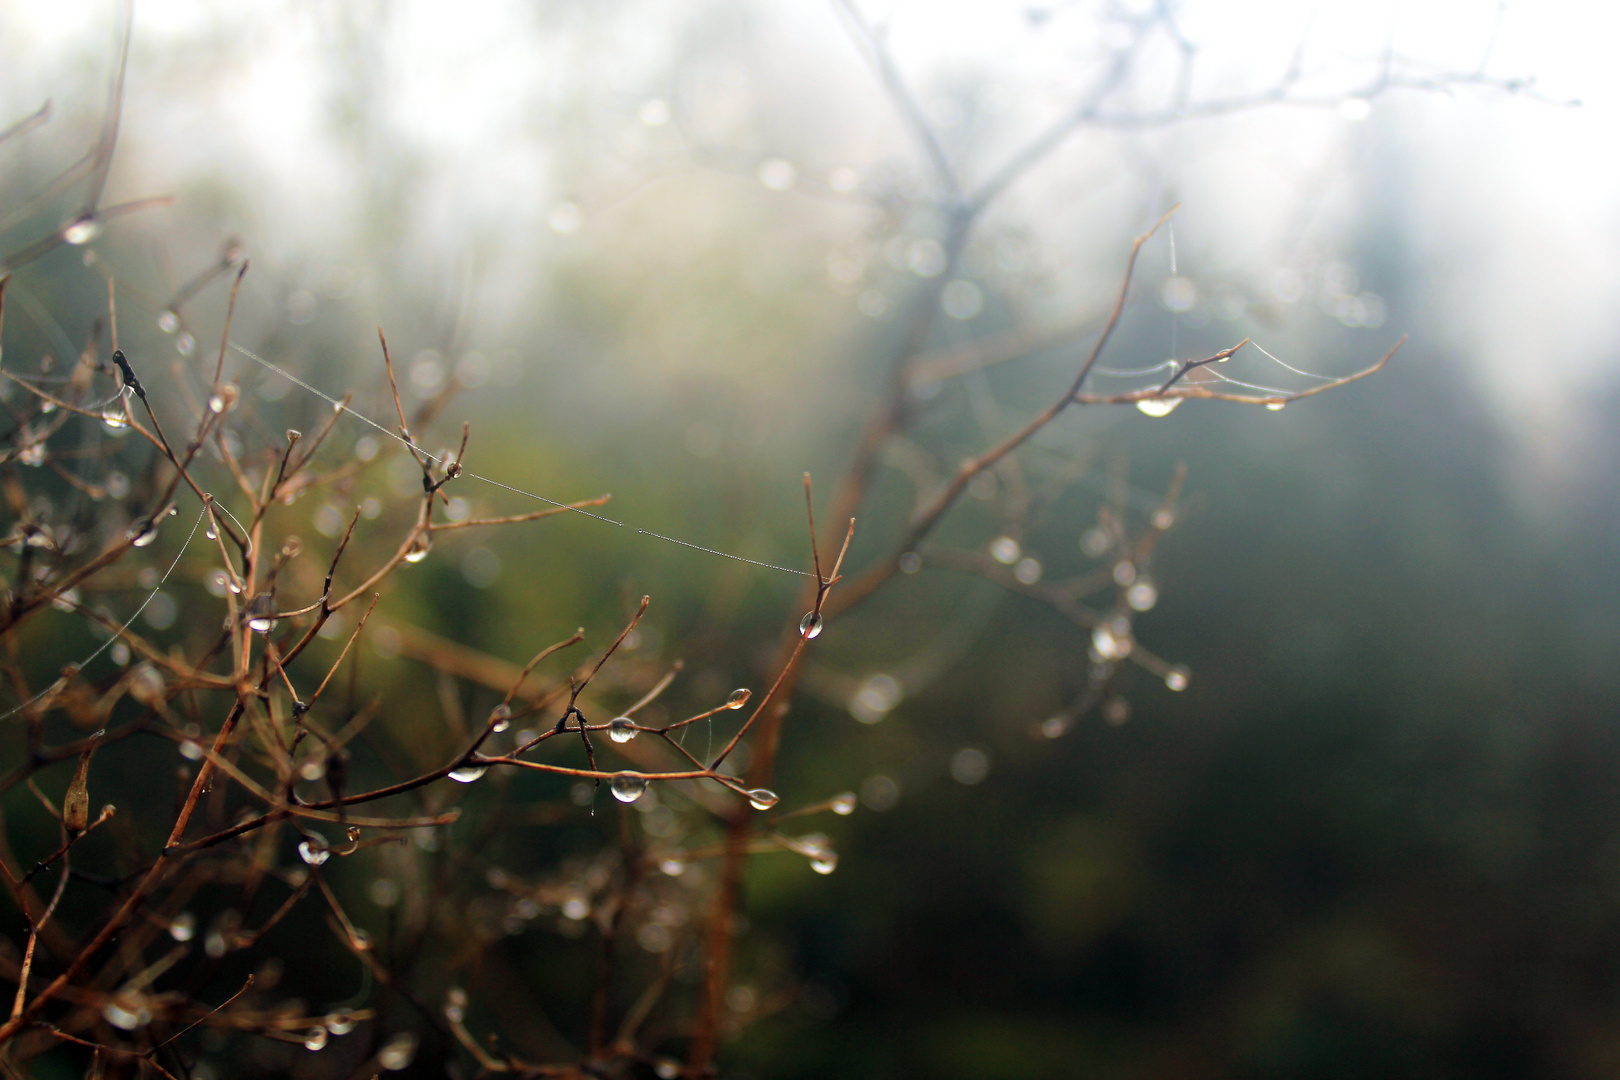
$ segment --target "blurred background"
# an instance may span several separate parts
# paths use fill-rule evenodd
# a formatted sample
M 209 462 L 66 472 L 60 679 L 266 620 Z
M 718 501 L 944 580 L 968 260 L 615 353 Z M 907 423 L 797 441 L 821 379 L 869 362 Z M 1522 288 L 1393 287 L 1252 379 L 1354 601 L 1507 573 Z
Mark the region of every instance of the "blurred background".
M 1180 694 L 1145 669 L 1123 675 L 1109 701 L 1040 734 L 1085 694 L 1090 635 L 1030 598 L 947 568 L 899 577 L 821 636 L 786 726 L 776 788 L 790 801 L 854 789 L 863 807 L 836 823 L 837 873 L 762 859 L 750 873 L 738 986 L 798 988 L 727 1047 L 730 1073 L 777 1077 L 1600 1077 L 1620 1068 L 1620 603 L 1615 355 L 1620 262 L 1614 11 L 1593 4 L 1205 2 L 862 4 L 910 98 L 886 88 L 851 12 L 825 2 L 257 5 L 139 2 L 108 203 L 167 193 L 175 202 L 111 221 L 93 249 L 119 279 L 123 347 L 156 371 L 219 340 L 224 278 L 189 302 L 183 329 L 158 327 L 166 299 L 236 241 L 251 260 L 232 337 L 377 418 L 387 416 L 373 329 L 385 327 L 412 403 L 463 385 L 425 443 L 472 423 L 471 468 L 557 500 L 613 493 L 608 513 L 632 525 L 773 564 L 806 565 L 800 473 L 811 472 L 825 505 L 884 386 L 919 295 L 931 312 L 912 430 L 886 452 L 850 558 L 860 568 L 890 551 L 920 490 L 1028 419 L 1065 386 L 1117 290 L 1132 238 L 1180 204 L 1144 253 L 1108 369 L 1134 371 L 1252 339 L 1292 369 L 1346 376 L 1410 339 L 1380 375 L 1280 410 L 1193 400 L 1161 419 L 1128 407 L 1071 409 L 951 512 L 940 538 L 1051 579 L 1087 573 L 1107 552 L 1094 535 L 1105 506 L 1144 521 L 1184 462 L 1187 489 L 1150 569 L 1157 599 L 1135 618 L 1140 645 L 1191 673 Z M 486 537 L 456 534 L 386 596 L 378 612 L 515 662 L 581 623 L 611 640 L 630 597 L 653 596 L 640 655 L 684 660 L 699 691 L 762 684 L 780 631 L 801 615 L 795 579 L 576 518 Z M 0 8 L 0 125 L 54 102 L 50 124 L 4 150 L 10 183 L 49 178 L 96 140 L 117 48 L 113 4 L 68 2 Z M 905 117 L 910 100 L 970 190 L 1087 98 L 1113 64 L 1127 72 L 1112 98 L 989 205 L 955 265 L 945 259 L 947 193 Z M 19 273 L 7 310 L 7 362 L 98 313 L 104 285 L 66 248 Z M 228 358 L 270 426 L 312 427 L 329 407 L 266 370 Z M 537 930 L 512 939 L 513 965 L 537 985 L 567 980 L 570 960 Z M 1311 381 L 1248 349 L 1224 373 L 1265 387 L 1300 388 Z M 464 493 L 478 514 L 531 508 L 486 487 Z M 440 724 L 428 700 L 399 723 Z M 1004 363 L 973 363 L 1021 335 Z M 311 529 L 338 531 L 311 500 Z M 362 427 L 338 441 L 364 457 Z

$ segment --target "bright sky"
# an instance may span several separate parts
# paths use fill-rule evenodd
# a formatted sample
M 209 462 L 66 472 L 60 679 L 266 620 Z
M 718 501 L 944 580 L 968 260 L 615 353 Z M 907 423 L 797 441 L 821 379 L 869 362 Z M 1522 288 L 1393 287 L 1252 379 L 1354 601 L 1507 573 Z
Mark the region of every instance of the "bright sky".
M 353 233 L 371 195 L 334 123 L 334 100 L 361 93 L 383 101 L 391 132 L 412 149 L 424 198 L 417 228 L 426 244 L 502 223 L 517 237 L 545 234 L 557 203 L 570 197 L 568 171 L 547 149 L 587 85 L 593 107 L 619 108 L 631 119 L 644 101 L 668 96 L 671 58 L 691 42 L 720 40 L 745 23 L 770 56 L 754 57 L 787 92 L 773 109 L 790 137 L 794 116 L 839 123 L 812 148 L 774 145 L 774 152 L 826 160 L 844 150 L 853 159 L 895 139 L 892 118 L 873 114 L 874 89 L 830 0 L 721 0 L 711 5 L 624 5 L 607 15 L 561 4 L 556 12 L 509 0 L 470 5 L 417 0 L 372 7 L 291 2 L 224 6 L 199 0 L 139 0 L 118 195 L 183 189 L 213 175 L 247 191 L 258 234 L 288 257 L 307 257 Z M 1280 111 L 1171 145 L 1201 167 L 1177 179 L 1187 200 L 1180 227 L 1223 250 L 1276 233 L 1280 199 L 1298 199 L 1299 181 L 1365 133 L 1398 140 L 1412 162 L 1401 178 L 1419 212 L 1409 239 L 1433 261 L 1428 332 L 1470 355 L 1528 448 L 1549 458 L 1568 451 L 1582 424 L 1570 420 L 1592 383 L 1612 381 L 1620 281 L 1620 68 L 1611 55 L 1620 33 L 1620 6 L 1580 0 L 1519 0 L 1499 11 L 1494 0 L 1325 1 L 1187 0 L 1182 29 L 1201 47 L 1196 92 L 1212 95 L 1269 84 L 1304 37 L 1308 65 L 1328 91 L 1355 87 L 1384 48 L 1463 72 L 1475 71 L 1494 36 L 1486 73 L 1501 77 L 1533 75 L 1546 96 L 1585 102 L 1576 110 L 1475 91 L 1381 102 L 1365 121 Z M 1093 43 L 1092 5 L 982 0 L 866 0 L 867 17 L 889 23 L 889 39 L 905 75 L 921 89 L 971 77 L 991 86 L 1012 127 L 1042 121 L 1085 84 L 1081 48 Z M 113 35 L 114 5 L 108 0 L 58 0 L 0 9 L 0 53 L 8 69 L 0 104 L 14 117 L 55 96 L 65 123 L 93 123 Z M 1030 197 L 1060 193 L 1080 168 L 1060 157 L 1048 175 L 1030 178 Z M 692 76 L 722 101 L 750 93 L 719 67 Z M 633 131 L 617 147 L 633 175 L 642 145 Z M 1052 9 L 1035 29 L 1029 14 Z

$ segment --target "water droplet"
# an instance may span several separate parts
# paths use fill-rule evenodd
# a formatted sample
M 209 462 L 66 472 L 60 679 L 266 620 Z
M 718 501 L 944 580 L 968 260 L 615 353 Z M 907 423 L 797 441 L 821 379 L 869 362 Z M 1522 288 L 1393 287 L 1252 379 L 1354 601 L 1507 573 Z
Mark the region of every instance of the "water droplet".
M 200 743 L 193 739 L 186 739 L 180 743 L 180 752 L 186 759 L 194 761 L 199 760 L 204 756 L 204 749 Z
M 1158 592 L 1154 583 L 1146 578 L 1140 578 L 1127 590 L 1126 599 L 1129 606 L 1134 610 L 1144 612 L 1152 609 L 1156 604 L 1158 597 Z
M 190 356 L 195 350 L 196 344 L 195 339 L 190 332 L 182 331 L 176 339 L 176 348 L 178 353 L 183 356 Z
M 920 571 L 924 562 L 917 552 L 907 551 L 900 556 L 898 562 L 898 568 L 902 574 L 912 575 Z
M 668 876 L 677 877 L 684 873 L 686 869 L 686 861 L 679 856 L 671 855 L 660 860 L 659 867 L 661 872 Z
M 45 445 L 41 442 L 36 442 L 25 447 L 18 453 L 18 460 L 24 465 L 37 467 L 43 464 L 45 456 Z
M 1026 585 L 1035 585 L 1040 579 L 1043 572 L 1043 567 L 1039 560 L 1031 557 L 1025 557 L 1017 562 L 1013 571 L 1015 579 L 1020 583 Z
M 647 780 L 641 773 L 627 771 L 615 774 L 610 781 L 610 790 L 614 797 L 623 803 L 633 803 L 643 795 L 647 787 Z
M 1131 584 L 1137 579 L 1137 568 L 1130 560 L 1122 560 L 1113 567 L 1112 576 L 1116 584 L 1123 587 Z
M 561 906 L 561 912 L 565 919 L 577 922 L 586 918 L 590 912 L 590 907 L 587 899 L 578 895 L 574 895 L 567 898 Z
M 1059 715 L 1046 719 L 1040 726 L 1041 735 L 1048 739 L 1055 739 L 1063 735 L 1068 730 L 1069 720 L 1067 716 Z
M 121 397 L 108 404 L 102 409 L 101 416 L 103 422 L 108 428 L 116 430 L 126 428 L 129 422 L 123 410 Z
M 1172 398 L 1150 398 L 1137 401 L 1136 405 L 1139 411 L 1148 416 L 1158 418 L 1167 416 L 1177 408 L 1184 399 L 1179 397 Z
M 634 739 L 638 733 L 636 726 L 630 718 L 621 716 L 610 721 L 608 726 L 609 736 L 614 743 L 626 743 Z
M 408 1067 L 414 1058 L 417 1047 L 417 1038 L 413 1033 L 402 1032 L 389 1040 L 377 1053 L 376 1059 L 379 1066 L 386 1071 L 399 1071 Z
M 740 709 L 747 705 L 751 697 L 751 690 L 746 688 L 738 688 L 729 695 L 725 706 L 729 709 Z
M 63 240 L 70 245 L 81 246 L 89 243 L 97 238 L 102 232 L 102 223 L 92 214 L 85 214 L 67 224 L 62 230 L 61 235 Z
M 553 208 L 549 215 L 548 222 L 553 231 L 562 235 L 575 234 L 583 225 L 585 220 L 583 212 L 579 206 L 572 202 L 562 202 Z
M 330 849 L 325 837 L 318 833 L 311 832 L 298 844 L 298 852 L 301 858 L 306 864 L 317 867 L 325 863 L 330 857 Z
M 1155 512 L 1152 519 L 1153 528 L 1163 531 L 1170 529 L 1175 523 L 1175 515 L 1172 510 L 1165 508 Z
M 801 620 L 799 627 L 799 633 L 805 640 L 810 640 L 819 636 L 823 628 L 823 619 L 819 613 L 813 611 L 806 614 Z
M 1179 665 L 1171 668 L 1166 674 L 1165 679 L 1166 687 L 1172 691 L 1179 692 L 1185 690 L 1189 684 L 1190 672 L 1186 667 Z
M 853 813 L 857 806 L 857 795 L 853 792 L 844 792 L 835 796 L 830 803 L 830 809 L 839 816 L 847 816 Z
M 109 997 L 103 1008 L 103 1014 L 106 1020 L 115 1027 L 128 1031 L 132 1031 L 149 1023 L 151 1019 L 151 1012 L 145 996 L 137 991 L 123 990 Z
M 768 789 L 758 788 L 747 791 L 747 797 L 752 807 L 757 810 L 768 810 L 776 805 L 779 801 L 779 796 Z
M 1106 700 L 1102 707 L 1102 713 L 1105 720 L 1110 726 L 1122 726 L 1130 717 L 1130 707 L 1128 701 L 1124 698 L 1116 695 Z
M 141 519 L 130 526 L 126 534 L 134 547 L 145 547 L 151 545 L 157 539 L 157 532 L 156 523 L 151 519 Z
M 196 926 L 196 919 L 194 913 L 187 911 L 177 914 L 171 922 L 168 929 L 171 936 L 177 942 L 189 942 L 194 937 Z
M 448 775 L 450 779 L 460 783 L 472 783 L 481 778 L 487 771 L 487 765 L 467 765 L 451 771 Z
M 818 874 L 825 875 L 831 874 L 836 869 L 838 862 L 838 856 L 834 853 L 828 853 L 820 857 L 810 860 L 810 868 Z
M 497 734 L 506 731 L 510 726 L 512 711 L 509 705 L 501 703 L 492 710 L 488 722 L 490 731 Z
M 759 182 L 767 189 L 773 191 L 784 191 L 792 187 L 796 179 L 796 169 L 792 163 L 780 158 L 768 158 L 759 165 L 757 172 Z
M 461 1023 L 465 1017 L 465 1010 L 468 999 L 465 989 L 458 987 L 452 987 L 447 993 L 444 1011 L 446 1018 L 453 1023 Z
M 949 764 L 949 772 L 953 779 L 964 785 L 971 786 L 980 783 L 987 777 L 990 767 L 989 758 L 983 751 L 973 747 L 964 747 L 956 752 L 952 757 Z
M 1188 278 L 1177 275 L 1166 278 L 1161 289 L 1161 302 L 1171 312 L 1182 313 L 1190 310 L 1197 304 L 1198 292 L 1196 285 Z
M 1020 542 L 1011 536 L 1004 535 L 996 538 L 992 541 L 989 547 L 990 554 L 995 561 L 1004 565 L 1012 565 L 1018 561 L 1022 553 Z
M 1286 402 L 1282 400 L 1274 400 L 1266 402 L 1265 407 L 1268 411 L 1280 411 L 1284 409 Z
M 342 1036 L 348 1034 L 357 1026 L 357 1022 L 349 1011 L 335 1011 L 328 1014 L 324 1019 L 324 1025 L 333 1035 Z
M 316 1026 L 307 1033 L 303 1042 L 305 1049 L 311 1051 L 320 1051 L 327 1045 L 328 1037 L 328 1030 L 322 1026 Z
M 1092 645 L 1098 656 L 1105 660 L 1117 660 L 1128 656 L 1132 648 L 1129 623 L 1125 620 L 1110 620 L 1097 625 L 1092 636 Z M 1119 625 L 1121 621 L 1125 622 L 1123 628 Z
M 264 634 L 269 632 L 274 626 L 276 621 L 273 617 L 274 606 L 270 593 L 260 593 L 249 604 L 245 613 L 248 628 L 254 632 Z
M 171 309 L 167 309 L 159 314 L 157 321 L 158 329 L 167 334 L 175 334 L 179 328 L 180 322 L 177 312 Z
M 848 709 L 859 722 L 870 724 L 879 722 L 900 703 L 904 694 L 904 686 L 890 674 L 879 672 L 863 681 L 849 701 Z
M 432 544 L 431 533 L 423 532 L 416 535 L 411 542 L 404 555 L 404 561 L 411 563 L 419 563 L 425 559 L 431 550 Z

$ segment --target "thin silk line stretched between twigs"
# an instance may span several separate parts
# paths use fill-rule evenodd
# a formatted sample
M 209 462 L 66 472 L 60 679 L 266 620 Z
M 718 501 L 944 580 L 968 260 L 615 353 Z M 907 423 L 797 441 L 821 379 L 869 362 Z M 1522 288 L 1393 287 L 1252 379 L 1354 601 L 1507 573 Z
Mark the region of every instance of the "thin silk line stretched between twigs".
M 343 401 L 329 395 L 281 367 L 234 342 L 229 342 L 232 349 L 325 401 L 337 411 L 347 413 L 428 460 L 443 467 L 445 460 L 426 451 L 418 444 L 385 427 Z M 510 492 L 617 527 L 625 528 L 625 523 L 572 506 L 502 482 L 464 468 L 461 475 Z M 636 534 L 648 536 L 694 550 L 759 567 L 800 576 L 813 576 L 808 572 L 745 557 L 684 541 L 645 529 L 636 528 Z

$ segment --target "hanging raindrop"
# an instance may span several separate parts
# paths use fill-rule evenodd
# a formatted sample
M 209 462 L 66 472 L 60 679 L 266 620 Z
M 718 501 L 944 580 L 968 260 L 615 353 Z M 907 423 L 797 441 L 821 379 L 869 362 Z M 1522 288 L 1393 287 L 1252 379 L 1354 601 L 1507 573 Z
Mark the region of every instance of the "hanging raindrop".
M 726 703 L 726 707 L 733 710 L 742 708 L 747 705 L 751 697 L 751 690 L 744 688 L 740 688 L 733 691 L 729 696 Z
M 499 734 L 507 730 L 510 726 L 512 711 L 508 704 L 500 703 L 492 711 L 489 718 L 489 728 L 491 732 Z
M 634 739 L 638 733 L 636 726 L 629 717 L 621 716 L 610 721 L 608 727 L 610 739 L 616 743 L 626 743 Z
M 127 428 L 128 420 L 123 410 L 121 397 L 117 397 L 105 406 L 101 412 L 102 421 L 110 429 L 117 430 Z
M 643 795 L 647 788 L 647 780 L 641 773 L 627 771 L 615 774 L 610 781 L 610 789 L 614 797 L 623 803 L 633 803 Z
M 262 593 L 254 597 L 246 609 L 247 627 L 254 632 L 264 634 L 269 632 L 274 626 L 276 621 L 273 617 L 273 602 L 270 593 Z
M 325 863 L 330 857 L 330 849 L 325 837 L 318 833 L 310 832 L 298 846 L 298 852 L 302 860 L 308 865 L 317 867 Z
M 102 223 L 92 214 L 85 214 L 70 222 L 62 229 L 61 234 L 63 240 L 70 245 L 81 246 L 89 243 L 97 238 L 102 232 Z
M 327 1045 L 328 1037 L 328 1030 L 322 1026 L 317 1026 L 309 1030 L 303 1042 L 305 1049 L 311 1051 L 320 1051 Z
M 757 810 L 768 810 L 776 805 L 779 801 L 779 796 L 769 789 L 757 788 L 747 792 L 747 797 L 752 807 Z
M 847 816 L 853 813 L 857 806 L 857 795 L 853 792 L 843 792 L 833 798 L 830 803 L 830 809 L 839 816 Z
M 134 547 L 145 547 L 151 545 L 157 538 L 156 522 L 151 518 L 140 520 L 131 525 L 126 534 Z
M 812 870 L 817 873 L 823 875 L 831 874 L 837 868 L 838 856 L 834 853 L 829 852 L 819 857 L 811 860 L 810 865 Z
M 403 557 L 407 563 L 419 563 L 426 558 L 432 547 L 431 533 L 423 532 L 413 538 Z
M 1176 396 L 1176 398 L 1150 398 L 1137 401 L 1136 405 L 1139 411 L 1148 416 L 1158 418 L 1166 417 L 1177 408 L 1183 399 Z
M 799 632 L 802 638 L 809 640 L 819 637 L 823 627 L 823 619 L 818 612 L 813 611 L 806 614 L 802 619 L 799 625 Z
M 1284 409 L 1287 401 L 1281 400 L 1272 400 L 1265 403 L 1265 408 L 1269 411 L 1280 411 Z
M 451 771 L 448 775 L 450 779 L 460 783 L 471 783 L 481 778 L 487 771 L 487 765 L 475 765 L 469 764 Z

